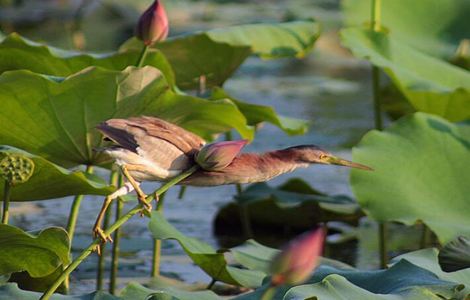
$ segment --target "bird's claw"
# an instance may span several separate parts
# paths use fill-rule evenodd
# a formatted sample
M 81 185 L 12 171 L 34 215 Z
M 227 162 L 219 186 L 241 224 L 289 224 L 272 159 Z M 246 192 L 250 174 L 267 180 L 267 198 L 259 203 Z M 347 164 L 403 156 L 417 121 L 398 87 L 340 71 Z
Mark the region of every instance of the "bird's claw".
M 94 237 L 96 238 L 100 238 L 102 243 L 110 242 L 111 244 L 113 241 L 113 240 L 110 235 L 106 235 L 103 230 L 102 228 L 96 227 L 98 228 L 94 228 Z
M 145 214 L 149 215 L 151 213 L 152 209 L 152 205 L 146 201 L 147 196 L 145 195 L 140 195 L 139 197 L 138 195 L 139 202 L 140 202 L 142 206 L 142 210 L 141 210 L 140 215 L 142 218 Z

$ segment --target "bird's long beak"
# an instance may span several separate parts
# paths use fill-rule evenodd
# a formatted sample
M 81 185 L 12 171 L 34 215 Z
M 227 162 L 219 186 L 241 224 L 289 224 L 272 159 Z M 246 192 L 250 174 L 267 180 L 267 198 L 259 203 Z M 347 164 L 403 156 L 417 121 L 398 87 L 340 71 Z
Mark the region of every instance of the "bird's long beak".
M 373 169 L 365 165 L 349 161 L 332 155 L 328 155 L 323 160 L 325 164 L 329 164 L 336 165 L 344 166 L 354 168 L 371 171 L 373 171 Z

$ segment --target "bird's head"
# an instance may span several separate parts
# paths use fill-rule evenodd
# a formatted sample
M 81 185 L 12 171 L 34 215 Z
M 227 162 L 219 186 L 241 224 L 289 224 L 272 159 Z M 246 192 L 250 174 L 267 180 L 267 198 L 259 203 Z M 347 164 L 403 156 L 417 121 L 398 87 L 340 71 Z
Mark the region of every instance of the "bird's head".
M 311 164 L 315 163 L 318 164 L 337 165 L 349 167 L 366 170 L 371 170 L 373 169 L 362 164 L 357 163 L 349 161 L 333 155 L 333 154 L 314 145 L 299 145 L 301 146 L 296 146 L 285 149 L 293 155 L 296 159 L 298 161 L 302 163 L 307 163 Z

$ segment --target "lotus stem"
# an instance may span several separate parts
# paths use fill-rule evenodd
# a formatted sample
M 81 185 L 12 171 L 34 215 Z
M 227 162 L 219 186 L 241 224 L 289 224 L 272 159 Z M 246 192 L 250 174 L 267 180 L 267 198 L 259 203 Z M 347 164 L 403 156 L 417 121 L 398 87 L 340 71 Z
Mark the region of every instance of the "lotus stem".
M 420 249 L 424 249 L 425 248 L 430 244 L 432 237 L 432 232 L 427 225 L 423 223 L 422 226 L 422 231 L 420 243 Z
M 114 241 L 112 249 L 111 271 L 110 278 L 109 292 L 114 295 L 116 290 L 117 282 L 117 278 L 119 262 L 121 231 L 119 227 L 114 233 L 113 239 Z M 115 217 L 118 221 L 122 214 L 123 206 L 123 202 L 119 197 L 116 203 Z
M 5 180 L 4 189 L 3 205 L 2 224 L 8 224 L 9 214 L 9 208 L 11 193 L 11 184 L 9 181 Z
M 183 199 L 184 196 L 187 188 L 186 186 L 181 186 L 178 194 L 178 199 Z
M 45 300 L 49 299 L 50 297 L 56 290 L 69 274 L 79 266 L 96 248 L 101 242 L 101 238 L 96 238 L 87 248 L 83 250 L 81 254 L 75 259 L 43 294 L 40 299 Z M 198 169 L 198 166 L 194 166 L 189 169 L 183 173 L 175 177 L 163 185 L 158 189 L 154 192 L 152 196 L 147 197 L 146 202 L 152 201 L 154 195 L 158 196 L 167 191 L 171 187 L 175 185 L 193 173 Z M 130 210 L 107 229 L 104 232 L 105 235 L 109 235 L 114 232 L 124 224 L 131 218 L 142 210 L 143 206 L 140 202 Z
M 76 224 L 79 212 L 81 203 L 83 199 L 83 195 L 76 195 L 74 199 L 72 205 L 69 216 L 67 227 L 67 231 L 69 235 L 70 243 L 71 245 L 73 239 L 76 226 Z M 93 167 L 89 165 L 86 168 L 86 173 L 90 174 L 93 173 Z
M 376 130 L 383 130 L 383 122 L 381 114 L 380 84 L 380 69 L 376 66 L 372 66 L 372 78 L 373 100 L 375 127 Z M 386 234 L 387 230 L 387 223 L 381 222 L 378 227 L 379 244 L 380 264 L 381 268 L 386 268 L 388 262 Z M 371 16 L 370 29 L 376 32 L 380 31 L 381 27 L 381 0 L 372 0 L 371 5 Z
M 105 269 L 106 245 L 102 245 L 102 252 L 100 256 L 98 257 L 97 278 L 96 289 L 99 291 L 103 289 L 103 285 Z M 108 228 L 109 226 L 111 215 L 110 217 L 111 213 L 110 210 L 107 210 L 103 221 L 103 228 L 104 230 Z
M 249 214 L 247 206 L 241 203 L 239 203 L 240 215 L 240 221 L 242 226 L 243 234 L 248 239 L 253 237 L 254 236 L 253 232 L 251 228 L 251 224 L 249 216 Z M 233 132 L 229 131 L 225 133 L 225 140 L 229 141 L 234 139 L 233 138 L 232 133 Z M 242 192 L 243 190 L 241 184 L 235 184 L 236 190 L 238 197 Z
M 161 240 L 159 239 L 155 239 L 154 237 L 153 242 L 153 251 L 152 264 L 151 277 L 156 277 L 160 274 L 161 252 Z M 164 193 L 159 197 L 155 210 L 158 211 L 162 212 L 163 210 L 163 206 L 166 193 Z
M 260 299 L 261 300 L 269 300 L 273 299 L 274 296 L 276 292 L 276 287 L 271 285 L 265 290 Z
M 103 245 L 102 249 L 104 250 L 102 252 L 98 259 L 97 280 L 96 290 L 102 290 L 103 288 L 103 282 L 105 270 L 105 259 L 106 253 L 105 251 L 106 245 Z M 113 170 L 110 175 L 109 183 L 114 186 L 118 187 L 118 180 L 119 174 L 117 171 Z M 104 218 L 103 225 L 103 229 L 106 230 L 109 226 L 111 215 L 111 211 L 107 210 Z
M 141 52 L 140 53 L 138 60 L 136 64 L 137 67 L 142 67 L 144 63 L 148 52 L 149 46 L 144 44 L 144 45 Z
M 214 286 L 217 281 L 216 279 L 212 278 L 211 281 L 206 288 L 206 289 L 211 290 L 213 286 Z

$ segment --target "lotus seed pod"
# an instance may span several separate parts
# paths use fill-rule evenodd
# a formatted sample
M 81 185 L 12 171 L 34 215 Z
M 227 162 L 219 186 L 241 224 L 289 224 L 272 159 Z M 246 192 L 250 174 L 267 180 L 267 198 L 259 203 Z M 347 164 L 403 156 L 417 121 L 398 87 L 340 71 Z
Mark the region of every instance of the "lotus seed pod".
M 29 180 L 33 173 L 34 169 L 34 164 L 32 160 L 25 156 L 17 154 L 7 154 L 0 162 L 0 176 L 13 185 L 23 183 Z

